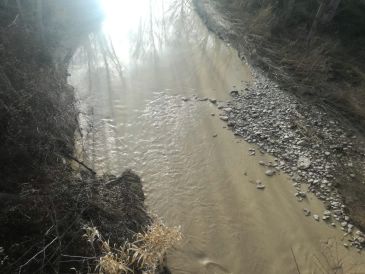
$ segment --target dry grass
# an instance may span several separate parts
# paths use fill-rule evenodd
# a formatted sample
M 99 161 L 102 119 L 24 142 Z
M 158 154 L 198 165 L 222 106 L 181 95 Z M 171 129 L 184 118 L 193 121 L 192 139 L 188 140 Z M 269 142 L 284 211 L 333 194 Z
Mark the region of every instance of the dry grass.
M 109 242 L 105 240 L 97 229 L 98 228 L 88 226 L 84 227 L 85 232 L 84 236 L 93 246 L 98 245 L 101 251 L 101 256 L 98 257 L 95 272 L 101 274 L 111 274 L 136 273 L 144 272 L 142 273 L 154 274 L 158 268 L 162 263 L 167 250 L 175 245 L 182 237 L 179 227 L 168 227 L 161 222 L 161 220 L 155 220 L 152 224 L 148 226 L 145 232 L 136 234 L 133 242 L 126 241 L 123 245 L 118 248 L 110 246 Z

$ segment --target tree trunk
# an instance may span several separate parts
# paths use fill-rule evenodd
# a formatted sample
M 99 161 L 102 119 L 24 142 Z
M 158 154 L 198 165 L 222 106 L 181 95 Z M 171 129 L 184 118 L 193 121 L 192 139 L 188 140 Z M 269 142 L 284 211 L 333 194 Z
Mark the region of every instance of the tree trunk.
M 285 20 L 289 19 L 291 16 L 294 9 L 295 4 L 296 0 L 286 0 L 288 1 L 284 1 L 285 18 Z
M 317 30 L 319 22 L 320 22 L 323 15 L 326 9 L 327 4 L 328 0 L 323 0 L 321 2 L 315 17 L 312 24 L 310 31 L 307 38 L 307 43 L 309 46 L 311 42 L 313 38 L 313 37 Z
M 322 17 L 321 22 L 322 24 L 326 24 L 332 21 L 332 20 L 335 16 L 338 8 L 341 1 L 342 0 L 330 0 L 330 1 L 327 5 L 325 12 Z

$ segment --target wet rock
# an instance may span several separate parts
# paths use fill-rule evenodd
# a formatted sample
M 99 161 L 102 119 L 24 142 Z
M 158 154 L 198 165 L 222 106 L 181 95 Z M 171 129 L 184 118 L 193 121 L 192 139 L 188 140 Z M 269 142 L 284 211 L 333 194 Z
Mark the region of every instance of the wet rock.
M 299 198 L 305 198 L 306 197 L 306 193 L 301 191 L 299 191 L 295 193 L 295 196 Z
M 269 176 L 273 176 L 275 173 L 275 171 L 270 169 L 265 171 L 265 175 Z
M 231 96 L 235 96 L 239 95 L 239 91 L 237 90 L 233 90 L 229 92 L 231 93 L 230 94 Z
M 310 216 L 311 215 L 311 211 L 309 209 L 305 208 L 303 209 L 305 216 Z
M 261 189 L 261 190 L 265 189 L 265 185 L 259 180 L 257 180 L 256 183 L 256 187 L 257 189 Z

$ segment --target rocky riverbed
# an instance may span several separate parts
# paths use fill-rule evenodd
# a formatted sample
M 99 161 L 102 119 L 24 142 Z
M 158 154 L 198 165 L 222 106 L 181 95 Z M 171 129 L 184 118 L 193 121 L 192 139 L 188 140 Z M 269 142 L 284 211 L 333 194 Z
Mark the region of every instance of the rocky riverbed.
M 241 137 L 248 142 L 257 144 L 259 153 L 269 153 L 276 157 L 274 162 L 260 162 L 266 169 L 265 174 L 270 177 L 280 172 L 286 172 L 292 179 L 295 190 L 295 195 L 299 202 L 306 198 L 310 192 L 325 203 L 327 210 L 320 215 L 312 214 L 309 208 L 302 208 L 306 216 L 312 215 L 315 221 L 323 221 L 334 227 L 338 226 L 344 231 L 344 235 L 349 242 L 343 245 L 347 246 L 351 245 L 361 250 L 365 245 L 364 233 L 354 228 L 354 223 L 360 227 L 364 228 L 364 220 L 357 217 L 365 212 L 363 200 L 359 199 L 360 195 L 364 196 L 365 182 L 365 147 L 363 141 L 346 125 L 344 121 L 330 113 L 320 106 L 307 103 L 294 96 L 283 91 L 276 85 L 261 75 L 254 75 L 256 80 L 252 86 L 243 90 L 231 90 L 233 100 L 227 103 L 218 103 L 218 108 L 223 111 L 220 117 L 236 135 Z M 255 156 L 256 150 L 252 149 L 248 153 Z M 263 189 L 262 183 L 258 182 L 257 188 Z M 348 188 L 352 189 L 352 195 Z M 356 217 L 352 217 L 353 212 Z
M 323 213 L 311 212 L 310 208 L 303 207 L 303 214 L 308 217 L 312 217 L 313 221 L 324 222 L 330 226 L 340 228 L 344 233 L 344 247 L 354 247 L 360 251 L 365 247 L 365 236 L 363 232 L 365 225 L 364 215 L 365 211 L 365 148 L 363 140 L 341 117 L 337 117 L 321 106 L 304 102 L 299 98 L 280 89 L 278 85 L 258 73 L 253 73 L 254 80 L 251 86 L 243 90 L 237 89 L 230 91 L 233 100 L 226 102 L 220 102 L 212 98 L 199 98 L 195 96 L 192 100 L 205 101 L 214 104 L 222 111 L 219 117 L 236 135 L 257 146 L 250 149 L 247 153 L 252 156 L 268 153 L 275 157 L 273 162 L 259 161 L 266 176 L 274 176 L 282 171 L 292 178 L 295 198 L 300 202 L 312 195 L 323 201 L 326 209 Z M 257 189 L 264 190 L 266 186 L 258 179 L 256 185 Z M 189 97 L 182 100 L 189 101 Z

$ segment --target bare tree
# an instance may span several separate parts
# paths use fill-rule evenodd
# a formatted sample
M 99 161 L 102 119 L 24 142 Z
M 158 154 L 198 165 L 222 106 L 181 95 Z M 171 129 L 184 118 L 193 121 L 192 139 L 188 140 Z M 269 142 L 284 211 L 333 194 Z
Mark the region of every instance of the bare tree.
M 307 40 L 309 46 L 317 30 L 319 24 L 326 24 L 330 23 L 336 14 L 339 5 L 341 1 L 342 0 L 320 0 L 319 8 L 318 9 L 315 17 L 312 24 L 310 31 L 308 35 Z

